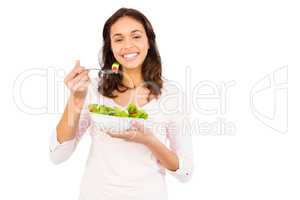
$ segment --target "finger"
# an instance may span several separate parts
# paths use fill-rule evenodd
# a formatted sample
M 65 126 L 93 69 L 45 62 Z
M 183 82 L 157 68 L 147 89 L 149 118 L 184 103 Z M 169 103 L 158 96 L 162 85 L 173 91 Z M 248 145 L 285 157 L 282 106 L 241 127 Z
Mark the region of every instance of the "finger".
M 80 60 L 76 60 L 75 68 L 76 67 L 80 67 Z
M 104 132 L 108 135 L 112 137 L 113 137 L 113 135 L 109 129 L 104 129 L 103 132 Z
M 124 137 L 124 135 L 116 133 L 108 132 L 107 133 L 107 134 L 114 138 L 126 139 Z
M 84 81 L 80 81 L 80 82 L 74 85 L 71 89 L 71 91 L 75 92 L 76 91 L 86 91 L 88 89 L 89 83 L 90 82 Z
M 69 87 L 74 87 L 76 85 L 83 86 L 85 84 L 90 82 L 89 78 L 90 77 L 86 75 L 86 76 L 77 77 L 79 78 L 77 80 L 77 78 L 72 81 L 71 81 L 68 83 Z
M 127 130 L 129 131 L 125 131 L 118 134 L 119 136 L 126 140 L 130 140 L 131 139 L 136 135 L 136 131 L 132 130 Z
M 85 68 L 81 66 L 80 65 L 80 60 L 77 60 L 75 66 L 67 76 L 66 75 L 64 82 L 65 80 L 65 83 L 69 81 L 70 80 L 72 80 L 75 76 L 76 78 L 76 75 L 85 70 Z
M 106 134 L 112 137 L 113 137 L 115 136 L 108 131 L 104 131 Z
M 74 78 L 74 79 L 67 82 L 67 86 L 71 89 L 74 85 L 78 83 L 82 80 L 87 80 L 89 79 L 88 74 L 88 73 L 89 72 L 85 71 L 83 72 L 82 72 Z
M 113 132 L 109 129 L 105 129 L 104 132 L 112 137 L 118 137 L 119 139 L 120 135 L 120 134 L 116 132 Z
M 80 82 L 78 85 L 74 86 L 74 90 L 79 91 L 83 91 L 87 90 L 90 84 L 90 81 L 88 80 L 86 81 Z
M 110 129 L 103 128 L 102 131 L 106 133 L 110 133 Z
M 85 82 L 89 80 L 89 76 L 85 73 L 87 72 L 83 72 L 71 81 L 69 82 L 75 84 L 81 82 Z
M 143 131 L 144 129 L 144 124 L 134 120 L 133 121 L 132 119 L 131 124 L 134 129 L 140 130 L 138 131 Z
M 137 133 L 137 131 L 130 131 L 130 134 L 128 140 L 133 140 L 135 137 Z
M 71 80 L 72 80 L 76 77 L 82 72 L 86 70 L 82 67 L 78 67 L 80 68 L 75 68 L 65 77 L 64 82 L 66 83 Z
M 137 134 L 132 131 L 117 132 L 113 132 L 109 131 L 108 134 L 113 137 L 116 138 L 124 139 L 126 140 L 130 140 L 130 138 L 134 138 L 132 137 L 133 135 L 136 136 L 134 135 Z
M 83 71 L 79 73 L 76 77 L 69 81 L 72 82 L 77 82 L 82 79 L 82 78 L 86 76 L 86 78 L 90 77 L 88 75 L 88 71 Z

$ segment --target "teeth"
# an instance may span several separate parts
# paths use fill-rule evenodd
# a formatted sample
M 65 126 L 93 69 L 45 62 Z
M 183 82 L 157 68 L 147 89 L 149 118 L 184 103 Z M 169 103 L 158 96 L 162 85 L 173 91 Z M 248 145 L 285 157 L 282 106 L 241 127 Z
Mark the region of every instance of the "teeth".
M 137 53 L 132 53 L 130 54 L 126 54 L 125 53 L 124 58 L 131 58 L 137 55 Z

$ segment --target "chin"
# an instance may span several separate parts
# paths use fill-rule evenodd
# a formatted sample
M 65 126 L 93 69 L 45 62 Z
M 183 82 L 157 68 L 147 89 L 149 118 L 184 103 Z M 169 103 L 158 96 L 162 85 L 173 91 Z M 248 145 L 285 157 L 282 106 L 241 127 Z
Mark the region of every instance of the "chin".
M 141 64 L 133 64 L 127 63 L 125 64 L 121 64 L 124 69 L 130 70 L 137 69 L 141 66 L 143 65 Z

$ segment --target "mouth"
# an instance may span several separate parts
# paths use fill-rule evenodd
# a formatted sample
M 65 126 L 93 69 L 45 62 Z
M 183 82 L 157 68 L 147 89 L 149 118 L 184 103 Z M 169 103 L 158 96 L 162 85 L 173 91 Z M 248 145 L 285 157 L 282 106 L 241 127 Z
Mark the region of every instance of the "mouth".
M 131 53 L 123 54 L 122 56 L 124 60 L 130 62 L 128 61 L 133 61 L 134 60 L 138 57 L 139 53 L 138 52 L 135 52 Z

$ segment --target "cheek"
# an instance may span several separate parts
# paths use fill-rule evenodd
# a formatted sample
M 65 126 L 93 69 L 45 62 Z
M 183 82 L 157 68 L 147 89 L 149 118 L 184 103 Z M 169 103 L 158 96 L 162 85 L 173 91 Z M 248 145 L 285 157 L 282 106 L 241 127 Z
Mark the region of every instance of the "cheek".
M 120 49 L 118 47 L 114 46 L 113 45 L 111 49 L 115 58 L 118 57 L 119 57 L 119 55 Z
M 149 46 L 147 42 L 146 43 L 144 42 L 140 44 L 139 48 L 143 50 L 142 51 L 145 53 L 143 54 L 147 53 Z

